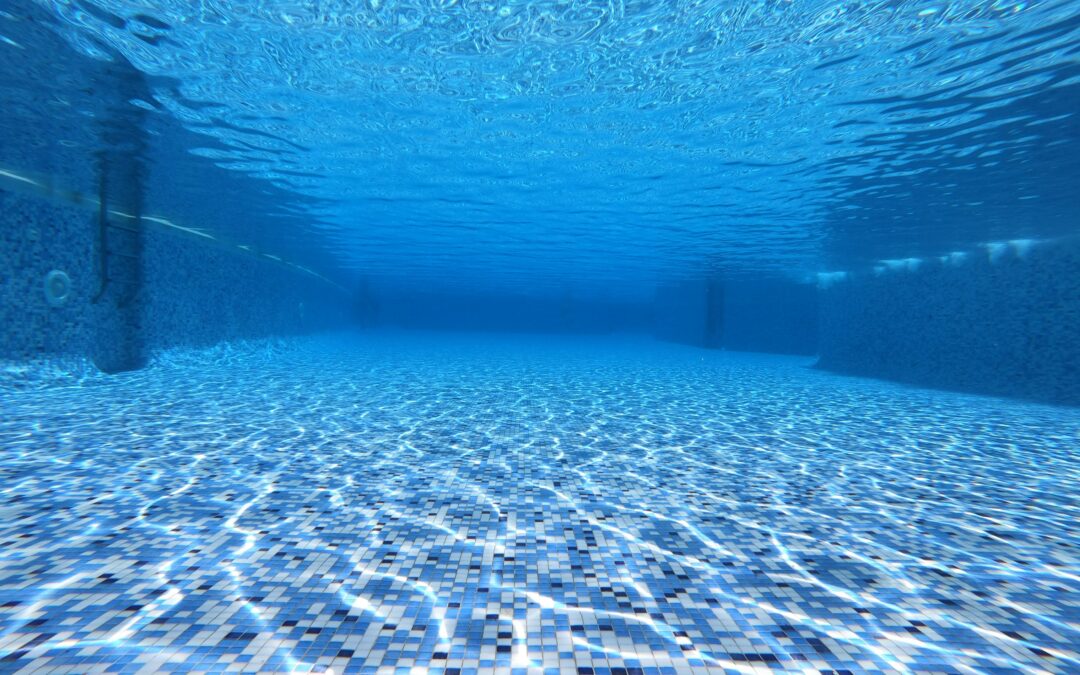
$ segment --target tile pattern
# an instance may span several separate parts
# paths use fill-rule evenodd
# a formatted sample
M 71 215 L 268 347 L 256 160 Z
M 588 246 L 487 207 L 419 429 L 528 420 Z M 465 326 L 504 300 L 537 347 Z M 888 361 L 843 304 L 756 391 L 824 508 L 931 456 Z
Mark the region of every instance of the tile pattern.
M 55 205 L 0 190 L 0 326 L 0 358 L 27 360 L 50 356 L 86 354 L 91 350 L 92 332 L 88 330 L 94 319 L 91 299 L 96 292 L 97 274 L 94 266 L 93 219 L 89 213 L 74 208 Z M 53 269 L 65 270 L 71 281 L 71 295 L 67 305 L 58 308 L 49 306 L 44 293 L 44 278 Z
M 92 301 L 99 288 L 95 238 L 96 222 L 92 212 L 0 190 L 0 347 L 0 380 L 32 386 L 44 379 L 71 379 L 93 369 L 88 359 L 106 359 L 124 332 L 116 330 L 116 301 L 111 295 L 95 305 Z M 350 317 L 349 295 L 309 276 L 171 234 L 156 227 L 146 227 L 143 239 L 141 292 L 137 295 L 134 339 L 147 356 L 177 345 L 210 345 L 220 341 L 294 334 L 342 326 Z M 54 268 L 67 272 L 73 282 L 70 300 L 61 307 L 50 307 L 43 292 L 45 275 Z
M 657 286 L 652 308 L 653 322 L 651 333 L 660 339 L 689 345 L 730 350 L 805 355 L 817 354 L 818 316 L 818 291 L 815 286 L 786 279 L 739 277 L 724 279 L 718 277 L 711 280 L 685 281 Z
M 1001 243 L 983 246 L 947 259 L 923 258 L 914 271 L 879 269 L 877 273 L 867 272 L 829 287 L 820 294 L 820 339 L 821 366 L 833 371 L 977 393 L 1023 397 L 1053 403 L 1080 405 L 1080 292 L 1080 237 L 1022 245 Z
M 1080 667 L 1079 416 L 1075 410 L 910 388 L 813 371 L 805 359 L 723 354 L 663 344 L 388 335 L 297 340 L 284 346 L 178 353 L 145 370 L 68 387 L 0 393 L 0 670 L 7 672 L 320 672 L 835 673 L 1076 672 Z
M 341 327 L 350 319 L 350 298 L 347 292 L 308 275 L 210 245 L 204 245 L 158 230 L 148 229 L 145 236 L 144 263 L 146 281 L 143 291 L 144 314 L 143 337 L 152 353 L 175 346 L 208 346 L 226 340 L 251 339 L 265 336 L 301 334 Z

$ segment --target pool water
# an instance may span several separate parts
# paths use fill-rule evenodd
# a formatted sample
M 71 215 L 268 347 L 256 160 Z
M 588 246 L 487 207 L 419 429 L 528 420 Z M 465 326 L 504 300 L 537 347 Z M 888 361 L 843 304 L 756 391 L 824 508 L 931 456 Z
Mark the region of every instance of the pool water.
M 645 340 L 374 332 L 234 344 L 209 350 L 164 352 L 145 370 L 41 388 L 0 390 L 0 507 L 0 670 L 87 672 L 541 672 L 613 673 L 813 672 L 1080 672 L 1080 482 L 1080 419 L 1074 410 L 833 375 L 812 368 L 813 359 L 710 351 Z

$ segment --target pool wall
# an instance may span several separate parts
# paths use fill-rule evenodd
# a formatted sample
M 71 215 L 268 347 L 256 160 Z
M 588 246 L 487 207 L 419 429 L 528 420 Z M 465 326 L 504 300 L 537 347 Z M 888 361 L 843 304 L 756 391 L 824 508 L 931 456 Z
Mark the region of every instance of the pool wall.
M 315 332 L 357 322 L 357 297 L 366 297 L 366 324 L 409 328 L 578 332 L 649 331 L 661 339 L 712 348 L 798 354 L 820 353 L 819 368 L 846 374 L 888 379 L 918 385 L 1080 406 L 1080 239 L 989 244 L 958 254 L 854 274 L 823 289 L 781 280 L 686 281 L 660 287 L 652 304 L 492 295 L 484 298 L 398 291 L 360 294 L 275 263 L 228 251 L 159 227 L 143 227 L 136 243 L 141 263 L 132 273 L 139 291 L 125 304 L 122 289 L 114 284 L 96 304 L 93 299 L 100 291 L 97 224 L 94 210 L 0 188 L 0 360 L 25 361 L 62 356 L 90 359 L 105 371 L 137 367 L 158 350 L 179 346 L 207 346 L 221 341 Z M 52 270 L 62 270 L 71 278 L 70 297 L 60 306 L 51 306 L 45 295 L 45 277 Z
M 820 368 L 841 373 L 889 379 L 924 386 L 1019 397 L 1064 404 L 1080 404 L 1080 240 L 988 244 L 955 256 L 925 260 L 914 266 L 864 273 L 820 290 Z
M 716 335 L 715 319 L 723 313 L 723 294 L 716 292 L 717 281 L 695 280 L 685 280 L 658 285 L 653 304 L 653 333 L 658 339 L 701 347 L 715 348 L 719 346 Z M 714 287 L 711 293 L 709 287 L 711 283 Z
M 21 361 L 60 356 L 89 358 L 108 371 L 136 367 L 157 350 L 183 345 L 200 346 L 227 340 L 309 332 L 340 326 L 349 319 L 349 294 L 320 279 L 253 256 L 237 254 L 161 228 L 144 226 L 140 229 L 138 270 L 125 271 L 118 266 L 131 259 L 115 255 L 110 262 L 116 280 L 95 304 L 101 283 L 96 215 L 91 210 L 0 189 L 0 323 L 0 359 Z M 64 271 L 71 279 L 69 299 L 60 306 L 52 306 L 45 297 L 45 276 L 53 269 Z M 114 247 L 126 236 L 113 237 Z
M 723 347 L 729 350 L 807 355 L 816 354 L 818 349 L 818 293 L 814 285 L 781 279 L 737 279 L 725 283 Z
M 95 335 L 90 329 L 96 319 L 96 308 L 91 302 L 96 282 L 94 267 L 94 227 L 92 213 L 75 207 L 62 206 L 0 190 L 0 326 L 0 359 L 23 359 L 46 355 L 89 355 Z M 65 271 L 71 279 L 71 293 L 68 301 L 63 307 L 51 307 L 44 294 L 44 279 L 53 268 Z
M 634 332 L 647 333 L 650 327 L 650 307 L 648 303 L 609 298 L 579 296 L 569 292 L 556 296 L 531 295 L 511 292 L 490 293 L 445 292 L 383 287 L 370 292 L 372 323 L 384 327 L 431 330 L 601 334 L 619 332 Z
M 340 327 L 349 322 L 351 294 L 318 278 L 271 263 L 198 243 L 168 232 L 150 230 L 146 241 L 145 266 L 150 273 L 144 296 L 144 315 L 154 320 L 145 322 L 144 335 L 154 349 L 185 345 L 201 346 L 228 340 L 308 333 Z
M 658 339 L 713 349 L 811 355 L 817 352 L 818 317 L 817 290 L 813 285 L 778 279 L 737 279 L 688 280 L 661 285 L 657 290 L 653 305 L 653 333 Z

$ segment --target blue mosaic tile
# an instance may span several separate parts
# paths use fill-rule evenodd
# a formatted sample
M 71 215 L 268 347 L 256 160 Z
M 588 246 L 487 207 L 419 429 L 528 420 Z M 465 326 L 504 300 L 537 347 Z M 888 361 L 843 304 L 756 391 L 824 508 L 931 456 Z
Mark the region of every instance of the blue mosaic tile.
M 650 342 L 530 340 L 388 334 L 298 339 L 277 350 L 234 347 L 167 354 L 143 371 L 31 391 L 0 390 L 0 672 L 580 673 L 597 675 L 796 672 L 835 673 L 1077 672 L 1080 667 L 1080 504 L 1078 498 L 1080 419 L 1075 410 L 914 388 L 817 372 L 807 359 L 726 354 Z
M 976 393 L 1027 398 L 1057 404 L 1080 406 L 1080 239 L 1074 236 L 1049 241 L 988 243 L 943 257 L 917 260 L 914 269 L 891 270 L 880 266 L 828 287 L 820 293 L 821 366 L 832 371 Z
M 17 194 L 0 189 L 0 358 L 0 378 L 6 385 L 28 387 L 64 380 L 72 381 L 91 376 L 109 357 L 119 341 L 130 340 L 138 344 L 134 350 L 151 359 L 160 351 L 179 346 L 206 346 L 225 341 L 304 333 L 341 326 L 351 318 L 350 297 L 343 289 L 288 268 L 180 236 L 156 225 L 143 226 L 139 271 L 142 281 L 130 317 L 118 317 L 116 298 L 107 294 L 102 302 L 93 302 L 101 283 L 95 215 L 90 211 L 48 199 Z M 70 296 L 61 306 L 50 306 L 44 292 L 44 279 L 51 270 L 63 271 L 70 277 Z M 127 319 L 122 327 L 115 326 L 119 318 Z

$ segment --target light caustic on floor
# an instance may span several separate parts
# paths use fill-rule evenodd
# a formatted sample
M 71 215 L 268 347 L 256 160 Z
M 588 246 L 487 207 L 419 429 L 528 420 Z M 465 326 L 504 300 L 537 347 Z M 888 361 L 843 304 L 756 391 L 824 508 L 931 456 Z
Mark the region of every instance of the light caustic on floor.
M 0 393 L 0 669 L 7 671 L 373 671 L 377 669 L 456 673 L 544 669 L 587 673 L 1080 671 L 1080 503 L 1080 413 L 1074 410 L 910 388 L 813 372 L 804 359 L 714 353 L 649 343 L 383 338 L 300 341 L 276 350 L 241 348 L 169 357 L 142 372 L 64 386 Z

